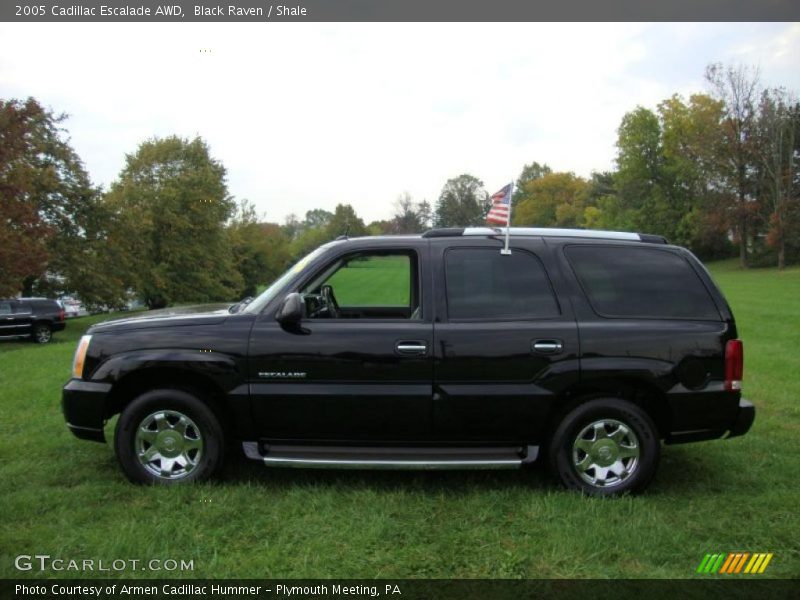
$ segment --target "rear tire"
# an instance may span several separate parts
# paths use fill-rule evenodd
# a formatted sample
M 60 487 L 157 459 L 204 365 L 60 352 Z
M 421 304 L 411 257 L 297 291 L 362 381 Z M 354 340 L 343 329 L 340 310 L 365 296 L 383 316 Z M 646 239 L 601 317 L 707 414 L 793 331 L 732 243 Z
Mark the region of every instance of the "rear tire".
M 597 496 L 616 496 L 626 492 L 635 493 L 644 490 L 654 476 L 660 456 L 660 442 L 655 425 L 647 413 L 633 403 L 617 398 L 608 397 L 593 399 L 578 406 L 566 415 L 555 431 L 548 448 L 550 469 L 565 488 Z
M 52 330 L 50 326 L 46 323 L 34 323 L 33 333 L 31 335 L 32 340 L 36 343 L 42 344 L 49 343 L 52 339 Z
M 196 396 L 184 390 L 172 389 L 155 389 L 140 395 L 125 408 L 117 421 L 114 443 L 116 456 L 125 475 L 134 483 L 174 485 L 209 479 L 218 473 L 224 462 L 224 434 L 219 422 L 210 408 Z

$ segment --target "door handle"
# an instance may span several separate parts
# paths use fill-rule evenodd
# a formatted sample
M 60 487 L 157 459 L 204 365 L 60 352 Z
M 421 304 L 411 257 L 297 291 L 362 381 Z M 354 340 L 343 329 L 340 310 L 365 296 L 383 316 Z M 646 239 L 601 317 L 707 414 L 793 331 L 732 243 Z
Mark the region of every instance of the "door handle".
M 424 341 L 401 341 L 396 344 L 395 348 L 397 353 L 403 355 L 425 355 L 427 352 L 427 343 Z
M 548 340 L 542 339 L 538 340 L 534 340 L 531 345 L 532 351 L 543 354 L 557 354 L 563 351 L 563 344 L 561 340 L 547 339 Z

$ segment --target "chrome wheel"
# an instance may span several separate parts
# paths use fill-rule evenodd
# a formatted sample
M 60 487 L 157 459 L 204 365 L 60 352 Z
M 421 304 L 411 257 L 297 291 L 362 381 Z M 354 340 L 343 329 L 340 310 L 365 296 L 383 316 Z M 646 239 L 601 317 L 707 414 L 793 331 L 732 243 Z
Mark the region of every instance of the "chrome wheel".
M 40 326 L 36 328 L 34 335 L 35 335 L 35 341 L 38 343 L 49 343 L 52 337 L 52 333 L 49 327 L 45 326 Z
M 607 488 L 619 485 L 632 476 L 635 472 L 639 463 L 640 453 L 639 441 L 631 428 L 622 422 L 614 419 L 602 419 L 593 422 L 582 429 L 575 439 L 572 448 L 572 459 L 575 470 L 584 482 L 599 488 Z
M 175 410 L 160 410 L 149 415 L 143 419 L 137 428 L 134 443 L 134 449 L 140 463 L 149 473 L 161 479 L 174 480 L 186 477 L 196 468 L 202 456 L 204 444 L 201 431 L 191 418 Z

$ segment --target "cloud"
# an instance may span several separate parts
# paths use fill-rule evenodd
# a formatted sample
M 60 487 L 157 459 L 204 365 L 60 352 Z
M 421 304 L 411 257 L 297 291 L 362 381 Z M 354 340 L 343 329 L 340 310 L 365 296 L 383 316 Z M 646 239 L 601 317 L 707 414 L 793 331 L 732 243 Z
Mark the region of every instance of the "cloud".
M 406 189 L 417 199 L 435 200 L 445 180 L 467 171 L 483 179 L 490 192 L 517 176 L 524 163 L 535 160 L 583 175 L 613 167 L 615 131 L 624 113 L 638 105 L 651 106 L 675 92 L 702 91 L 702 69 L 712 60 L 760 63 L 763 74 L 797 90 L 800 27 L 795 24 L 376 24 L 124 24 L 3 24 L 0 28 L 0 88 L 7 97 L 31 96 L 71 116 L 66 125 L 94 181 L 108 185 L 124 165 L 124 157 L 148 137 L 169 135 L 202 136 L 228 169 L 230 193 L 251 199 L 272 221 L 317 207 L 333 208 L 339 202 L 351 202 L 366 221 L 390 216 L 393 200 Z

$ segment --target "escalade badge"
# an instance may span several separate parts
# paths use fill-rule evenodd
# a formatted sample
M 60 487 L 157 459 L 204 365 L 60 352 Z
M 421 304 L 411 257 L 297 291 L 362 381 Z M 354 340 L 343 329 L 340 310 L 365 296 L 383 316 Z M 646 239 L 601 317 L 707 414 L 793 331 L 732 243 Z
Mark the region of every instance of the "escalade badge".
M 258 376 L 262 378 L 290 379 L 298 379 L 307 377 L 305 372 L 259 372 Z

